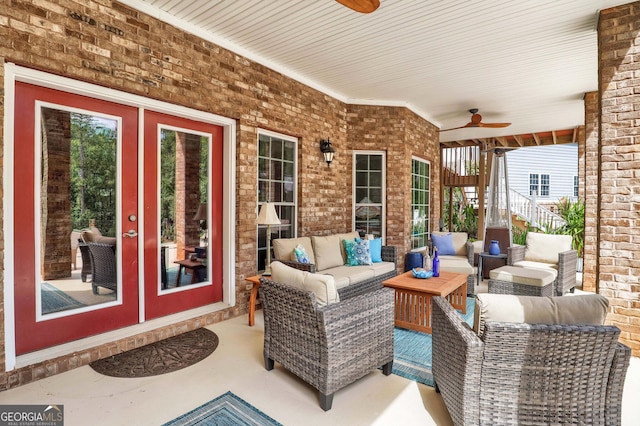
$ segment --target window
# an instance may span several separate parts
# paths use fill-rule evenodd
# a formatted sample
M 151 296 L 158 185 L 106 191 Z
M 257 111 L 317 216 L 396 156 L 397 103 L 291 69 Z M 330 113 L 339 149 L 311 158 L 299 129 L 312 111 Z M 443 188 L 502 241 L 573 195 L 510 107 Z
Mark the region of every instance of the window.
M 549 195 L 550 178 L 548 174 L 529 174 L 529 184 L 530 186 L 529 195 L 532 196 L 535 194 L 539 196 L 548 197 Z
M 384 227 L 383 227 L 385 211 L 384 199 L 383 195 L 385 192 L 385 178 L 384 174 L 385 166 L 385 154 L 381 152 L 366 152 L 362 151 L 354 153 L 354 224 L 355 230 L 368 234 L 372 234 L 376 238 L 384 236 Z
M 573 195 L 574 197 L 578 197 L 579 195 L 579 185 L 578 176 L 574 176 L 573 179 Z
M 412 249 L 426 246 L 429 234 L 430 226 L 430 163 L 417 158 L 412 158 L 412 186 L 411 190 L 412 196 L 412 205 L 411 209 L 412 213 L 411 246 Z
M 297 198 L 297 140 L 293 138 L 271 132 L 260 130 L 258 138 L 258 208 L 256 215 L 264 202 L 273 202 L 282 225 L 270 226 L 272 240 L 278 238 L 290 238 L 295 236 L 295 225 Z M 265 266 L 267 241 L 266 240 L 266 226 L 258 225 L 257 270 L 264 270 Z

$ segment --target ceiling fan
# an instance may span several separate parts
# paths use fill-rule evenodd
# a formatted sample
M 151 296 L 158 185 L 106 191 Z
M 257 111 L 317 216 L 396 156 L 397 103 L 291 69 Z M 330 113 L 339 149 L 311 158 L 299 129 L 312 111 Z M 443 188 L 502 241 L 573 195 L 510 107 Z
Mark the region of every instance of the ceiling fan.
M 339 3 L 355 11 L 362 13 L 370 13 L 374 11 L 378 8 L 380 4 L 380 0 L 335 0 Z
M 470 122 L 463 126 L 447 129 L 440 130 L 440 132 L 465 128 L 473 128 L 477 127 L 492 128 L 502 128 L 511 125 L 511 123 L 484 123 L 480 120 L 482 120 L 482 116 L 478 112 L 478 108 L 474 108 L 469 110 L 472 115 Z

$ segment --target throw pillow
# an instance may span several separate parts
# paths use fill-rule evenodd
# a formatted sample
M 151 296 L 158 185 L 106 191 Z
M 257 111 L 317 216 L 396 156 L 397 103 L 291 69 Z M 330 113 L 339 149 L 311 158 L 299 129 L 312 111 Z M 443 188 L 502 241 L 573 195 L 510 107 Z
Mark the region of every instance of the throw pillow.
M 296 257 L 296 261 L 300 263 L 310 264 L 310 260 L 308 256 L 304 247 L 300 244 L 299 244 L 294 248 L 294 252 Z
M 435 246 L 438 250 L 438 255 L 457 255 L 453 244 L 453 237 L 451 233 L 443 235 L 439 235 L 432 233 L 431 238 Z
M 371 257 L 372 262 L 377 263 L 383 261 L 381 256 L 382 242 L 382 238 L 375 238 L 377 239 L 366 240 L 369 242 L 369 246 Z M 356 241 L 359 242 L 364 240 L 357 238 Z
M 343 240 L 343 244 L 347 255 L 347 265 L 351 266 L 366 265 L 373 265 L 369 245 L 369 240 L 360 240 L 359 242 L 354 240 Z

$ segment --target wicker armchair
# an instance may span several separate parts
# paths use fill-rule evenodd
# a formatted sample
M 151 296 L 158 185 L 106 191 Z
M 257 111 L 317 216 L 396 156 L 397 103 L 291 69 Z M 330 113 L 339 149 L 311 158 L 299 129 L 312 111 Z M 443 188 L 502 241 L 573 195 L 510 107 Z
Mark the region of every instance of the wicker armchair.
M 617 342 L 620 330 L 613 326 L 581 326 L 486 322 L 482 339 L 476 334 L 443 297 L 434 297 L 432 301 L 433 353 L 432 368 L 436 389 L 440 392 L 454 423 L 460 425 L 527 424 L 582 424 L 619 425 L 621 421 L 621 407 L 623 386 L 631 349 Z
M 117 292 L 117 270 L 115 254 L 115 246 L 108 244 L 88 242 L 87 245 L 89 249 L 89 253 L 91 258 L 92 272 L 92 289 L 94 294 L 98 294 L 98 287 L 103 287 Z
M 553 286 L 555 295 L 560 296 L 569 291 L 573 292 L 576 285 L 577 257 L 577 251 L 571 249 L 571 237 L 566 235 L 549 235 L 529 232 L 527 235 L 527 246 L 514 245 L 507 249 L 507 264 L 511 266 L 518 266 L 528 268 L 541 269 L 547 269 L 551 268 L 557 270 L 557 276 Z M 554 258 L 555 262 L 549 263 L 538 261 L 530 261 L 530 251 L 552 253 L 557 253 L 557 257 Z M 564 246 L 566 250 L 559 252 L 554 244 L 554 240 L 559 241 L 564 239 Z M 532 238 L 538 245 L 538 247 L 533 247 Z
M 394 291 L 379 285 L 377 289 L 357 295 L 340 296 L 340 302 L 318 307 L 315 294 L 263 278 L 259 290 L 264 312 L 264 361 L 266 370 L 272 370 L 276 362 L 318 390 L 322 409 L 326 411 L 331 408 L 334 392 L 348 385 L 380 367 L 385 375 L 391 374 L 394 354 Z

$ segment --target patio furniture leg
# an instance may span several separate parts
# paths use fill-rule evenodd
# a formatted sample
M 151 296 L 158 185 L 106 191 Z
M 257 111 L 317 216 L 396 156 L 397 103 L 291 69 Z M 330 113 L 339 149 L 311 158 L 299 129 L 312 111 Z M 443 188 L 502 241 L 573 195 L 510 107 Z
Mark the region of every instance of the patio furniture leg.
M 268 371 L 271 371 L 274 367 L 274 360 L 265 355 L 264 358 L 265 369 Z
M 320 393 L 320 402 L 321 408 L 325 411 L 326 411 L 330 410 L 332 406 L 333 394 L 334 393 L 327 395 Z
M 393 365 L 393 361 L 392 361 L 383 365 L 382 370 L 384 375 L 387 376 L 391 374 Z

